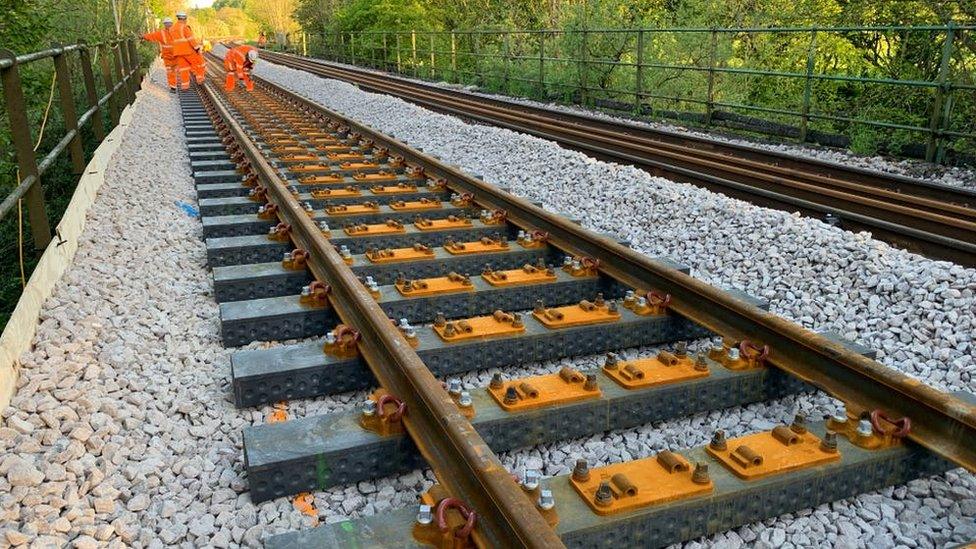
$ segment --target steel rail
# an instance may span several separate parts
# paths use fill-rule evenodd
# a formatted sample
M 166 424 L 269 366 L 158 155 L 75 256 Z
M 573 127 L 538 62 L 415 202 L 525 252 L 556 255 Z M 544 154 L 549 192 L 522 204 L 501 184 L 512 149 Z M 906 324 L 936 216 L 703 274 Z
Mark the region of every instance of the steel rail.
M 310 252 L 309 266 L 314 275 L 331 286 L 330 303 L 344 322 L 360 331 L 363 337 L 358 349 L 382 386 L 407 404 L 406 429 L 441 482 L 451 493 L 467 502 L 479 514 L 479 522 L 474 534 L 484 547 L 562 547 L 561 541 L 470 423 L 406 340 L 307 214 L 225 106 L 211 81 L 203 88 L 249 158 L 252 166 L 264 182 L 284 221 L 290 223 L 295 245 Z
M 419 84 L 390 84 L 364 72 L 355 72 L 357 76 L 344 78 L 378 90 L 405 98 L 430 108 L 551 139 L 567 146 L 676 175 L 682 179 L 765 205 L 816 215 L 833 212 L 855 229 L 873 230 L 881 238 L 902 247 L 966 265 L 976 265 L 976 209 L 932 199 L 930 195 L 943 193 L 962 204 L 976 203 L 976 193 L 863 170 L 848 170 L 859 179 L 846 181 L 760 161 L 742 160 L 724 154 L 645 139 L 628 131 L 612 133 L 575 122 L 560 124 L 557 120 L 533 118 L 532 109 L 518 104 L 511 112 L 456 98 L 443 99 L 451 90 L 418 92 L 410 86 L 425 87 Z M 317 74 L 334 77 L 332 70 L 345 70 L 306 61 L 293 61 L 290 56 L 285 65 L 308 69 Z M 878 177 L 887 187 L 877 188 L 867 177 Z M 832 164 L 802 160 L 809 168 Z M 606 121 L 598 121 L 597 125 L 612 125 Z M 752 156 L 757 150 L 746 148 Z
M 475 200 L 483 206 L 506 210 L 510 220 L 521 227 L 549 232 L 551 243 L 568 252 L 592 257 L 600 261 L 600 269 L 608 275 L 636 288 L 652 288 L 671 294 L 673 311 L 721 335 L 770 345 L 769 363 L 820 388 L 843 401 L 855 412 L 883 409 L 891 415 L 911 418 L 912 427 L 909 438 L 932 451 L 972 471 L 976 471 L 976 406 L 954 395 L 937 390 L 896 370 L 864 357 L 808 329 L 733 297 L 729 294 L 681 272 L 661 264 L 608 238 L 597 235 L 564 218 L 449 166 L 434 158 L 272 83 L 256 78 L 260 85 L 302 107 L 343 123 L 361 134 L 369 136 L 376 144 L 400 152 L 408 161 L 425 167 L 430 177 L 444 177 L 459 190 L 473 193 Z

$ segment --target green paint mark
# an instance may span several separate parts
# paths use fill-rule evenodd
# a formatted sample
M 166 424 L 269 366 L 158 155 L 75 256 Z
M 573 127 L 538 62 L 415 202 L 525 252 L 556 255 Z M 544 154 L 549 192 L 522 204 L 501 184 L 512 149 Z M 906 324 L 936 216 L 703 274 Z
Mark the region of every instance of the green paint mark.
M 320 455 L 317 459 L 316 466 L 316 480 L 319 490 L 324 490 L 327 488 L 327 484 L 331 477 L 331 470 L 324 456 Z

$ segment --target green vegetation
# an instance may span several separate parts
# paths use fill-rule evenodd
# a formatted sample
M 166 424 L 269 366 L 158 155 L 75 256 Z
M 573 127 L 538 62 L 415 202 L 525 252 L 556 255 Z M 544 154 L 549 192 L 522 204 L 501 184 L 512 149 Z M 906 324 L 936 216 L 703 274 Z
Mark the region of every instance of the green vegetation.
M 686 122 L 849 147 L 856 152 L 944 158 L 951 162 L 972 162 L 976 145 L 968 135 L 948 135 L 936 142 L 928 130 L 934 118 L 937 125 L 957 134 L 976 134 L 976 80 L 976 31 L 955 29 L 944 77 L 954 87 L 940 98 L 938 86 L 947 36 L 945 23 L 963 24 L 976 19 L 976 4 L 943 1 L 817 0 L 614 0 L 430 1 L 406 0 L 301 0 L 295 16 L 309 33 L 310 54 L 396 70 L 423 78 L 449 80 L 522 96 L 630 110 L 646 116 L 679 118 Z M 822 27 L 819 31 L 779 32 L 753 30 L 781 27 Z M 852 30 L 852 26 L 911 26 L 916 28 Z M 619 29 L 646 29 L 642 34 Z M 693 32 L 664 29 L 699 29 Z
M 134 0 L 114 0 L 114 10 L 112 0 L 74 0 L 67 2 L 60 0 L 2 0 L 4 14 L 0 19 L 0 47 L 21 54 L 47 49 L 60 41 L 73 44 L 79 38 L 93 44 L 121 33 L 126 34 L 139 31 L 146 26 L 148 14 L 145 5 Z M 20 71 L 30 124 L 39 160 L 52 149 L 65 133 L 56 88 L 52 96 L 54 72 L 52 60 L 47 59 L 20 66 Z M 13 210 L 0 224 L 0 329 L 5 324 L 20 294 L 22 282 L 19 255 L 17 211 Z M 42 178 L 46 209 L 52 230 L 57 224 L 74 191 L 78 176 L 72 173 L 69 154 L 63 154 Z M 0 107 L 0 198 L 4 198 L 19 183 L 6 110 Z M 25 205 L 23 209 L 23 245 L 25 278 L 29 277 L 40 256 L 33 243 Z M 80 74 L 78 56 L 68 55 L 69 69 L 75 77 L 73 81 L 74 100 L 80 114 L 87 103 Z M 87 160 L 96 146 L 90 125 L 82 130 Z M 38 134 L 50 99 L 52 103 L 42 136 Z M 146 47 L 141 52 L 145 64 L 153 54 L 152 48 Z M 105 91 L 100 78 L 96 78 L 97 94 L 102 95 Z

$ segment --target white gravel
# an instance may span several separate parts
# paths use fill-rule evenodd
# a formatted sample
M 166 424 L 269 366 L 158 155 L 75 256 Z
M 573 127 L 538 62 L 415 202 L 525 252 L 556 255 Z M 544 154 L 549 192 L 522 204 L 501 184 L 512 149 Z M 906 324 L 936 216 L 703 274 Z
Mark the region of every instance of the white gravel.
M 678 125 L 663 119 L 655 121 L 645 117 L 631 117 L 618 112 L 596 109 L 589 109 L 576 105 L 542 102 L 526 98 L 503 95 L 486 92 L 473 85 L 462 85 L 446 82 L 432 82 L 401 75 L 403 79 L 450 89 L 460 89 L 482 97 L 514 101 L 523 104 L 553 109 L 576 114 L 590 115 L 609 120 L 630 122 L 641 126 L 719 140 L 730 143 L 743 145 L 872 170 L 902 175 L 922 179 L 934 184 L 963 187 L 976 190 L 976 171 L 972 168 L 936 165 L 922 160 L 892 157 L 860 155 L 847 150 L 812 144 L 786 143 L 758 138 L 749 139 L 734 135 L 719 127 L 710 132 L 705 132 L 699 129 Z M 331 62 L 338 65 L 385 75 L 382 71 L 341 63 Z
M 879 350 L 879 360 L 942 389 L 973 391 L 975 366 L 972 334 L 976 318 L 976 271 L 953 264 L 929 260 L 873 240 L 868 233 L 853 234 L 801 216 L 757 207 L 691 186 L 656 178 L 634 168 L 597 161 L 540 139 L 497 128 L 467 124 L 453 117 L 437 114 L 388 96 L 362 92 L 353 86 L 262 62 L 255 72 L 311 99 L 484 177 L 488 181 L 510 186 L 515 193 L 542 202 L 545 208 L 578 217 L 587 228 L 623 235 L 643 254 L 669 256 L 692 266 L 696 276 L 718 285 L 736 287 L 769 300 L 773 311 L 812 329 L 831 329 Z M 932 547 L 976 537 L 976 481 L 971 474 L 955 472 L 755 524 L 709 538 L 700 543 L 764 543 L 768 546 L 862 545 L 882 547 L 898 545 Z M 681 448 L 705 443 L 715 427 L 737 434 L 763 429 L 789 419 L 798 409 L 815 418 L 834 407 L 829 397 L 817 395 L 727 410 L 503 455 L 501 459 L 515 470 L 538 466 L 548 475 L 565 473 L 576 455 L 584 455 L 597 464 L 641 457 L 664 448 Z M 488 372 L 465 377 L 469 386 L 484 385 Z M 526 365 L 526 371 L 551 371 L 557 364 Z M 580 367 L 596 364 L 593 357 L 570 361 Z M 351 517 L 370 512 L 368 508 L 353 510 Z

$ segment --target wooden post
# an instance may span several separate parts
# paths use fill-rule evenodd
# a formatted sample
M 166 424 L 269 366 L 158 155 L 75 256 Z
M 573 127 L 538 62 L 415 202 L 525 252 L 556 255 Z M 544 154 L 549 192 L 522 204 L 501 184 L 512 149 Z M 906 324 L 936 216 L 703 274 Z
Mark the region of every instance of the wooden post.
M 504 46 L 504 89 L 505 93 L 510 93 L 510 84 L 509 77 L 510 71 L 510 63 L 511 59 L 510 54 L 510 36 L 507 31 L 503 34 Z
M 79 52 L 79 59 L 82 71 L 88 105 L 90 109 L 94 109 L 91 118 L 92 128 L 97 141 L 100 142 L 105 139 L 105 133 L 106 133 L 101 114 L 101 110 L 98 106 L 98 98 L 89 47 L 84 41 L 78 43 L 82 46 Z
M 644 61 L 644 30 L 638 30 L 637 41 L 637 46 L 635 74 L 635 98 L 634 111 L 636 115 L 642 115 L 643 99 Z
M 413 72 L 415 77 L 418 76 L 418 61 L 417 56 L 416 35 L 416 31 L 412 30 L 411 33 L 411 56 L 413 67 Z
M 580 91 L 581 105 L 587 105 L 588 89 L 587 59 L 588 55 L 588 33 L 586 29 L 582 29 L 581 36 L 580 49 L 578 53 L 578 83 Z
M 540 34 L 538 64 L 538 84 L 540 97 L 544 99 L 546 94 L 544 62 L 545 56 L 545 31 L 541 31 Z
M 451 56 L 452 78 L 452 82 L 458 83 L 459 79 L 457 67 L 457 58 L 456 39 L 455 32 L 451 30 L 450 38 L 451 36 Z
M 396 35 L 396 69 L 397 73 L 402 73 L 401 43 L 401 36 L 398 32 Z
M 109 57 L 111 49 L 109 45 L 103 43 L 98 45 L 99 55 L 99 61 L 103 83 L 109 96 L 108 101 L 109 111 L 111 118 L 113 127 L 119 123 L 120 111 L 118 100 L 118 94 L 114 90 L 115 83 L 112 81 L 111 70 L 109 63 Z
M 78 120 L 71 83 L 71 74 L 68 68 L 66 54 L 62 51 L 52 57 L 55 69 L 62 116 L 66 130 L 75 132 L 74 136 L 70 141 L 68 147 L 72 162 L 73 174 L 80 174 L 84 172 L 86 163 L 80 131 L 78 127 Z M 63 44 L 57 43 L 51 45 L 52 48 L 63 48 Z
M 7 58 L 14 63 L 10 66 L 0 70 L 0 82 L 3 88 L 4 100 L 11 132 L 11 139 L 16 155 L 21 180 L 32 176 L 36 179 L 24 196 L 35 249 L 43 250 L 51 240 L 51 232 L 45 208 L 42 185 L 39 176 L 19 71 L 15 54 L 7 49 L 0 49 L 0 58 Z
M 431 79 L 436 79 L 436 66 L 434 46 L 434 36 L 432 32 L 429 36 L 429 47 L 430 67 L 430 71 L 429 71 Z
M 382 70 L 388 71 L 389 67 L 388 59 L 389 61 L 387 32 L 383 30 L 382 37 L 382 60 L 383 58 L 382 66 Z

